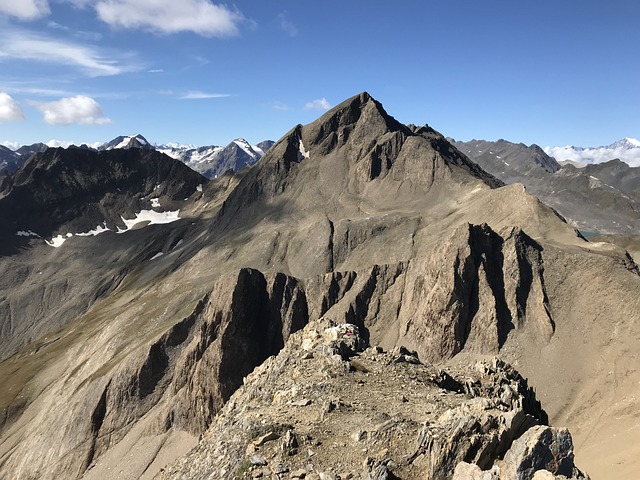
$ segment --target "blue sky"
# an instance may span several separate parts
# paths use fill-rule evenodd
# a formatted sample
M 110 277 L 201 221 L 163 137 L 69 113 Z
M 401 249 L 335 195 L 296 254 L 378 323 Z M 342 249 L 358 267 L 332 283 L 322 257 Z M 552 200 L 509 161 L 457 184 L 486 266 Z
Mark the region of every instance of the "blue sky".
M 459 140 L 503 138 L 528 144 L 597 146 L 625 137 L 640 137 L 640 4 L 637 0 L 581 1 L 466 0 L 389 2 L 353 0 L 314 2 L 300 0 L 238 1 L 234 4 L 197 0 L 0 0 L 0 143 L 28 144 L 40 141 L 103 142 L 121 134 L 141 133 L 153 143 L 177 142 L 200 145 L 225 144 L 239 136 L 253 142 L 279 138 L 297 123 L 307 123 L 344 99 L 365 90 L 381 102 L 390 114 L 404 123 L 425 124 Z

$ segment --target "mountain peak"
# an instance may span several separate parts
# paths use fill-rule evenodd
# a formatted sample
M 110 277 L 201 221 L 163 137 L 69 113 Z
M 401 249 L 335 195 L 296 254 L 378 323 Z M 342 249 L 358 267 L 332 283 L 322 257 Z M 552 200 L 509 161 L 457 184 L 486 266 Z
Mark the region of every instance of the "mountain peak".
M 615 143 L 614 145 L 617 145 L 629 148 L 640 148 L 640 140 L 634 138 L 628 137 L 626 137 L 621 140 Z
M 119 136 L 109 142 L 104 144 L 97 149 L 101 150 L 124 149 L 136 148 L 149 149 L 154 149 L 154 147 L 147 141 L 145 137 L 140 134 L 134 134 L 136 135 L 124 136 Z
M 358 148 L 362 151 L 370 149 L 377 138 L 387 133 L 400 131 L 411 136 L 411 130 L 388 114 L 379 102 L 372 97 L 366 92 L 362 92 L 342 102 L 302 129 L 302 136 L 307 147 L 319 147 L 321 153 L 325 153 L 337 147 L 344 145 L 348 141 L 354 147 Z

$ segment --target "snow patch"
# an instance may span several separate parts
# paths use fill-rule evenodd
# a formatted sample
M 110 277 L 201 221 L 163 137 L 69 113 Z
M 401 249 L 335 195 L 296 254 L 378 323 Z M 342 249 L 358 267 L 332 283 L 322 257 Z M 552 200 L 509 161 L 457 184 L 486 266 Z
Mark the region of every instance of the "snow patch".
M 53 247 L 56 248 L 60 247 L 66 240 L 66 238 L 61 235 L 57 235 L 59 236 L 54 237 L 50 240 L 45 240 L 45 241 L 48 245 Z
M 198 192 L 202 192 L 203 191 L 203 187 L 202 184 L 199 184 L 196 188 L 196 189 Z
M 150 258 L 150 261 L 158 258 L 164 255 L 164 253 L 163 252 L 159 252 L 154 255 L 154 256 Z
M 628 143 L 632 145 L 633 147 L 637 147 L 640 148 L 640 140 L 633 138 L 629 137 L 625 137 L 624 140 Z
M 157 208 L 161 207 L 160 206 L 160 203 L 159 198 L 154 198 L 150 199 L 152 207 Z
M 128 145 L 132 138 L 133 137 L 125 137 L 121 142 L 114 147 L 113 148 L 113 149 L 117 149 L 124 148 Z
M 139 223 L 144 222 L 148 222 L 148 225 L 157 224 L 167 224 L 179 220 L 180 210 L 163 212 L 157 212 L 153 210 L 143 210 L 137 214 L 133 219 L 127 219 L 120 217 L 125 224 L 126 228 L 125 230 L 118 229 L 117 233 L 123 233 Z
M 252 148 L 251 146 L 246 140 L 242 139 L 237 139 L 232 142 L 234 143 L 242 149 L 246 154 L 255 159 L 257 157 L 256 153 Z
M 40 235 L 30 230 L 26 231 L 21 230 L 21 231 L 16 232 L 17 237 L 18 236 L 31 237 L 36 237 L 40 238 Z
M 306 149 L 302 140 L 303 139 L 299 139 L 298 150 L 299 150 L 298 155 L 298 161 L 300 161 L 304 159 L 305 158 L 309 158 L 310 154 L 309 153 Z
M 87 232 L 79 233 L 74 235 L 84 237 L 89 236 L 96 236 L 100 234 L 105 232 L 110 231 L 106 226 L 106 223 L 103 223 L 103 225 L 99 225 L 97 226 L 93 229 Z

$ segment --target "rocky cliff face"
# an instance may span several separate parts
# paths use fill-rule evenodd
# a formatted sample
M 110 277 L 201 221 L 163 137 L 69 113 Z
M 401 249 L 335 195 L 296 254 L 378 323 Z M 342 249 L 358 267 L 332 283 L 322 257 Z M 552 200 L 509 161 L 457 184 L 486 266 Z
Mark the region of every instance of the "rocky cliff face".
M 453 474 L 462 460 L 485 470 L 497 467 L 515 439 L 533 425 L 547 420 L 521 376 L 499 362 L 475 370 L 476 361 L 498 354 L 510 359 L 533 380 L 538 396 L 549 402 L 551 422 L 614 405 L 622 418 L 633 421 L 620 401 L 576 395 L 594 373 L 609 367 L 584 358 L 586 348 L 614 335 L 599 318 L 615 311 L 618 336 L 628 340 L 640 336 L 633 321 L 640 281 L 632 258 L 619 248 L 586 242 L 554 212 L 518 186 L 505 186 L 474 164 L 431 128 L 402 126 L 366 93 L 337 106 L 312 124 L 294 127 L 246 174 L 215 179 L 182 202 L 181 221 L 93 237 L 70 238 L 59 249 L 30 242 L 26 251 L 1 259 L 4 272 L 27 260 L 21 284 L 40 292 L 54 283 L 54 273 L 65 266 L 77 276 L 64 299 L 51 298 L 47 312 L 29 312 L 27 318 L 9 317 L 7 332 L 21 331 L 22 345 L 13 344 L 0 368 L 7 387 L 0 392 L 0 473 L 17 478 L 149 478 L 167 468 L 170 475 L 227 478 L 250 475 L 362 475 L 366 478 L 426 478 Z M 348 334 L 326 352 L 323 336 L 330 322 L 358 330 L 358 342 Z M 560 445 L 570 459 L 566 434 L 539 434 L 542 451 Z M 3 294 L 9 307 L 30 296 L 7 280 Z M 635 361 L 621 349 L 606 357 L 633 370 Z M 580 289 L 580 280 L 607 277 L 597 293 L 596 282 Z M 365 344 L 381 347 L 350 359 Z M 587 432 L 581 432 L 580 445 L 594 445 Z M 167 467 L 197 444 L 189 458 Z M 94 292 L 89 303 L 73 301 Z M 351 440 L 355 424 L 363 432 Z M 148 192 L 142 181 L 134 191 Z M 568 371 L 572 378 L 553 381 Z M 282 420 L 292 414 L 298 424 Z M 147 155 L 133 149 L 125 155 Z

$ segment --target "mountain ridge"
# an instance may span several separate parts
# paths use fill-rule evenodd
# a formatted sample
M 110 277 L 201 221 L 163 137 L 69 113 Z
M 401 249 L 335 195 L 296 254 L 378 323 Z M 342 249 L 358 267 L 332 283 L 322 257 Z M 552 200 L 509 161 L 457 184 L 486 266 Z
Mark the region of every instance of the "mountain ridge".
M 562 165 L 535 145 L 529 147 L 504 140 L 494 142 L 474 140 L 470 142 L 454 142 L 460 149 L 481 166 L 507 183 L 521 182 L 546 203 L 558 211 L 574 225 L 581 230 L 591 232 L 629 234 L 640 232 L 640 168 L 630 166 L 618 159 L 576 167 L 571 164 Z

